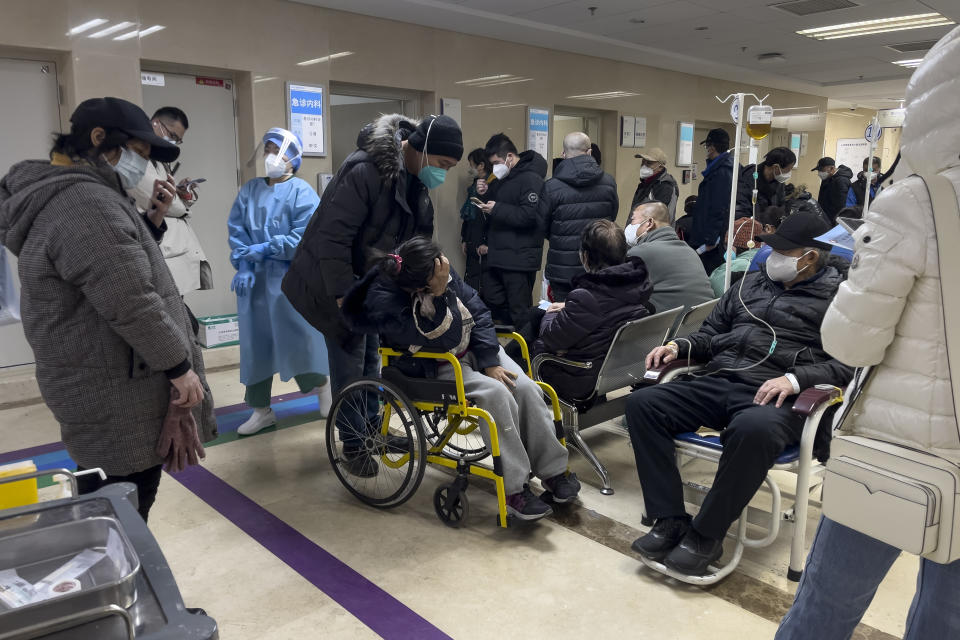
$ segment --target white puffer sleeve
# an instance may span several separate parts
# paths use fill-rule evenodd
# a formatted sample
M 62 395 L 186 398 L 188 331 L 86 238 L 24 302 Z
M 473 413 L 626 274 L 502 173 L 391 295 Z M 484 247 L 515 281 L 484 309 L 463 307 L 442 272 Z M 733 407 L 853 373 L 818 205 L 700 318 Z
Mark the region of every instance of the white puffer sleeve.
M 824 319 L 821 330 L 823 344 L 826 351 L 841 362 L 851 366 L 866 366 L 880 364 L 887 348 L 892 342 L 909 294 L 917 278 L 923 274 L 926 263 L 926 219 L 930 214 L 929 196 L 921 179 L 910 177 L 885 190 L 872 205 L 865 222 L 855 233 L 856 251 L 847 280 L 841 286 Z

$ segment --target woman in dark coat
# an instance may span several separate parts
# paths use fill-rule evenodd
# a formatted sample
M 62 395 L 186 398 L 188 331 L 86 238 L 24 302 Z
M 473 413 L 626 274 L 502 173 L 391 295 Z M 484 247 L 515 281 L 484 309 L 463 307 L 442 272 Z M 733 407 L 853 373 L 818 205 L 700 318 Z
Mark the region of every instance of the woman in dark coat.
M 586 272 L 573 280 L 573 288 L 565 303 L 551 304 L 540 325 L 540 336 L 533 346 L 533 354 L 549 353 L 573 360 L 595 363 L 591 369 L 575 369 L 548 362 L 540 370 L 541 379 L 554 387 L 560 397 L 569 400 L 589 400 L 601 365 L 617 331 L 624 323 L 651 315 L 654 310 L 649 301 L 652 289 L 645 265 L 640 258 L 626 259 L 627 247 L 623 231 L 610 220 L 595 220 L 582 232 L 580 254 Z

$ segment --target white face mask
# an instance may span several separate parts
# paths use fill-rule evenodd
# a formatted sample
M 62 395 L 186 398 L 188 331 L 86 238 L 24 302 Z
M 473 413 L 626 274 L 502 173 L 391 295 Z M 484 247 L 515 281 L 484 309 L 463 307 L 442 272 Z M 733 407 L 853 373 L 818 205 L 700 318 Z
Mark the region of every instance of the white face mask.
M 800 258 L 806 255 L 806 253 L 797 257 L 792 257 L 773 251 L 766 260 L 766 270 L 769 278 L 777 282 L 788 282 L 792 281 L 798 277 L 799 273 L 797 266 Z
M 829 178 L 831 174 L 828 172 L 824 171 L 820 171 L 819 170 L 818 175 L 821 180 L 825 180 Z
M 148 160 L 137 153 L 126 147 L 121 147 L 121 155 L 117 163 L 112 169 L 119 175 L 123 188 L 129 190 L 137 186 L 143 178 L 146 172 Z
M 626 241 L 629 246 L 635 246 L 638 244 L 639 240 L 637 233 L 641 225 L 637 224 L 631 224 L 626 227 L 624 232 Z
M 504 163 L 493 165 L 492 170 L 497 179 L 502 180 L 509 174 L 510 168 Z
M 643 179 L 649 178 L 655 174 L 655 170 L 648 166 L 641 166 L 639 173 L 640 178 Z
M 277 154 L 268 154 L 265 158 L 265 169 L 267 176 L 272 179 L 277 179 L 283 177 L 287 172 L 287 163 L 281 159 Z
M 785 172 L 787 173 L 782 173 L 775 175 L 775 180 L 782 184 L 787 183 L 790 179 L 792 175 L 792 172 Z

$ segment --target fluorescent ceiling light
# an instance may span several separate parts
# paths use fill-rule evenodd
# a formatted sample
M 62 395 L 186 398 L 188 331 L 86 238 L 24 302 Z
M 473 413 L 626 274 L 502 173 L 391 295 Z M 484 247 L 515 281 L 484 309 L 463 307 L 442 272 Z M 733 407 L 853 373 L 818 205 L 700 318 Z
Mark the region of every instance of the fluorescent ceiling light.
M 530 81 L 535 80 L 532 78 L 514 78 L 512 79 L 478 84 L 468 85 L 475 87 L 488 87 L 512 84 L 521 83 Z
M 775 112 L 784 111 L 802 110 L 815 109 L 819 108 L 816 106 L 801 106 L 803 107 L 780 108 L 775 108 L 774 110 Z
M 112 39 L 119 41 L 127 40 L 136 37 L 142 38 L 161 30 L 165 29 L 165 26 L 159 25 L 155 25 L 143 30 L 135 30 L 121 35 Z
M 507 104 L 485 107 L 488 109 L 492 109 L 507 108 L 512 107 L 525 106 L 524 103 L 509 103 L 511 104 Z
M 626 91 L 611 91 L 607 92 L 567 96 L 567 99 L 596 100 L 600 100 L 620 98 L 642 95 L 638 93 Z
M 473 87 L 488 87 L 526 82 L 532 81 L 533 78 L 519 76 L 512 74 L 499 74 L 466 80 L 456 81 L 455 84 Z
M 911 59 L 896 61 L 893 62 L 893 64 L 908 68 L 915 68 L 919 66 L 923 60 L 923 58 L 917 58 L 915 59 Z M 895 98 L 890 100 L 896 100 Z
M 470 84 L 501 80 L 516 77 L 518 77 L 511 74 L 497 74 L 499 75 L 494 75 L 459 81 L 456 81 L 455 84 Z
M 107 23 L 108 19 L 96 18 L 75 27 L 69 30 L 66 35 L 71 36 L 80 34 L 88 30 L 101 25 Z
M 820 40 L 829 40 L 929 27 L 955 24 L 954 21 L 938 13 L 929 13 L 861 21 L 795 31 L 797 34 Z
M 510 103 L 507 101 L 500 102 L 492 103 L 487 103 L 468 105 L 468 108 L 481 108 L 499 106 L 506 105 Z
M 299 66 L 307 66 L 330 61 L 335 59 L 354 55 L 354 52 L 350 51 L 344 51 L 317 58 L 303 61 L 296 63 Z
M 107 36 L 130 27 L 135 26 L 134 22 L 125 21 L 94 33 L 88 36 L 90 38 L 99 38 Z
M 261 77 L 259 76 L 253 80 L 254 83 L 258 83 L 270 81 L 275 80 L 278 78 L 274 76 Z

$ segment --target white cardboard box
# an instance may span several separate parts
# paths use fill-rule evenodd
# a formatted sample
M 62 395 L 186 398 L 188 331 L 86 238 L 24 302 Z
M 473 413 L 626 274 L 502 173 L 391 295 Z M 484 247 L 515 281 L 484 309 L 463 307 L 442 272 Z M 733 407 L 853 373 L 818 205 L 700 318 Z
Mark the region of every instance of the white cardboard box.
M 227 314 L 197 318 L 200 325 L 198 338 L 203 346 L 209 348 L 239 344 L 239 331 L 238 318 L 236 314 Z

